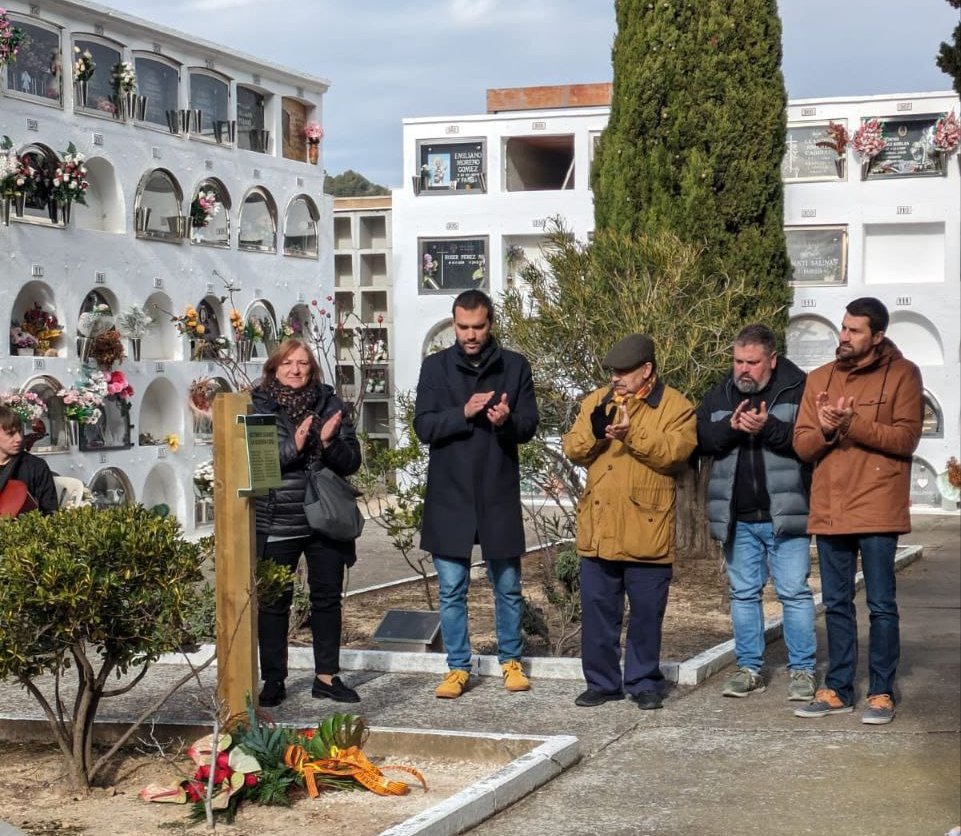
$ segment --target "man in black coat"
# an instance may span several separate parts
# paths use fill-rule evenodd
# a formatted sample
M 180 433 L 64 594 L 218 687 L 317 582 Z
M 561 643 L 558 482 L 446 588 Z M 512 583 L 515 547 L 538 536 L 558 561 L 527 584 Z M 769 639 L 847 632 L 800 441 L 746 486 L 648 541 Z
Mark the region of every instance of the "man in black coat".
M 498 652 L 507 691 L 526 691 L 531 686 L 521 666 L 522 643 L 520 623 L 523 606 L 520 575 L 525 542 L 520 497 L 518 445 L 532 439 L 539 421 L 529 362 L 520 354 L 501 348 L 491 334 L 494 308 L 489 297 L 479 290 L 461 292 L 452 305 L 455 345 L 424 358 L 417 389 L 414 428 L 419 439 L 430 447 L 421 547 L 432 554 L 439 581 L 441 630 L 450 670 L 434 694 L 441 698 L 459 698 L 467 684 L 472 663 L 467 618 L 467 595 L 470 579 L 470 560 L 473 546 L 479 543 L 494 593 Z

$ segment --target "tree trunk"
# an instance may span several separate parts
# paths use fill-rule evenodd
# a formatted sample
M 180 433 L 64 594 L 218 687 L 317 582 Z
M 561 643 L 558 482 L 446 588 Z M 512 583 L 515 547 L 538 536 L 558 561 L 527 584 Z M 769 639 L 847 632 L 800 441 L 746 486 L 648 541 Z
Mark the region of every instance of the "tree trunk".
M 699 467 L 697 456 L 691 458 L 677 477 L 677 547 L 679 561 L 708 559 L 716 554 L 716 549 L 710 539 L 706 514 L 706 496 L 709 467 Z M 704 460 L 709 466 L 711 460 Z

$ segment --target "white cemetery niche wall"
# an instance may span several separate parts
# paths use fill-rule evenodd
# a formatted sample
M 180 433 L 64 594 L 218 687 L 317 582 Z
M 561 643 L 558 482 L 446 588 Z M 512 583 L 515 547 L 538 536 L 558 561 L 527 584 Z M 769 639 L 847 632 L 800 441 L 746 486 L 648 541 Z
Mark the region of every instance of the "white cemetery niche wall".
M 159 505 L 165 505 L 169 508 L 170 513 L 182 518 L 187 512 L 184 495 L 176 473 L 169 463 L 163 462 L 157 462 L 151 468 L 145 480 L 141 499 L 141 503 L 148 508 L 153 508 Z
M 113 164 L 103 157 L 91 157 L 85 161 L 90 185 L 85 195 L 86 205 L 74 207 L 75 221 L 78 228 L 118 234 L 124 233 L 126 216 L 125 201 L 120 182 Z
M 139 419 L 137 423 L 138 437 L 138 444 L 142 446 L 155 446 L 163 444 L 166 437 L 172 434 L 182 441 L 184 437 L 184 413 L 182 398 L 171 380 L 160 377 L 156 377 L 148 383 L 140 399 Z

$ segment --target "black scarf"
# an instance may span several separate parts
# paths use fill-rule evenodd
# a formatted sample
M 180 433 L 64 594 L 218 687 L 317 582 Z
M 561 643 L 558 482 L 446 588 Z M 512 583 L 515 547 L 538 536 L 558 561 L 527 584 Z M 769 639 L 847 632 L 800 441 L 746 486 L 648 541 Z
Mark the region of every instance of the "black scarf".
M 280 384 L 276 378 L 265 385 L 265 393 L 283 409 L 294 426 L 298 425 L 315 406 L 320 396 L 320 385 L 312 384 L 299 388 L 294 388 Z

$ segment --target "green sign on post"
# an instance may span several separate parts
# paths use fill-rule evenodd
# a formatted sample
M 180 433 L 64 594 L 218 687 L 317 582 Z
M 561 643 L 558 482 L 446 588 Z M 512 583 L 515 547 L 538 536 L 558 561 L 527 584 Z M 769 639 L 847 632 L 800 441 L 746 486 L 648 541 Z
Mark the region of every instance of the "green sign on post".
M 269 414 L 237 415 L 237 422 L 244 424 L 248 469 L 248 488 L 238 489 L 238 496 L 264 495 L 271 488 L 279 487 L 282 483 L 279 456 L 279 447 L 275 415 Z

